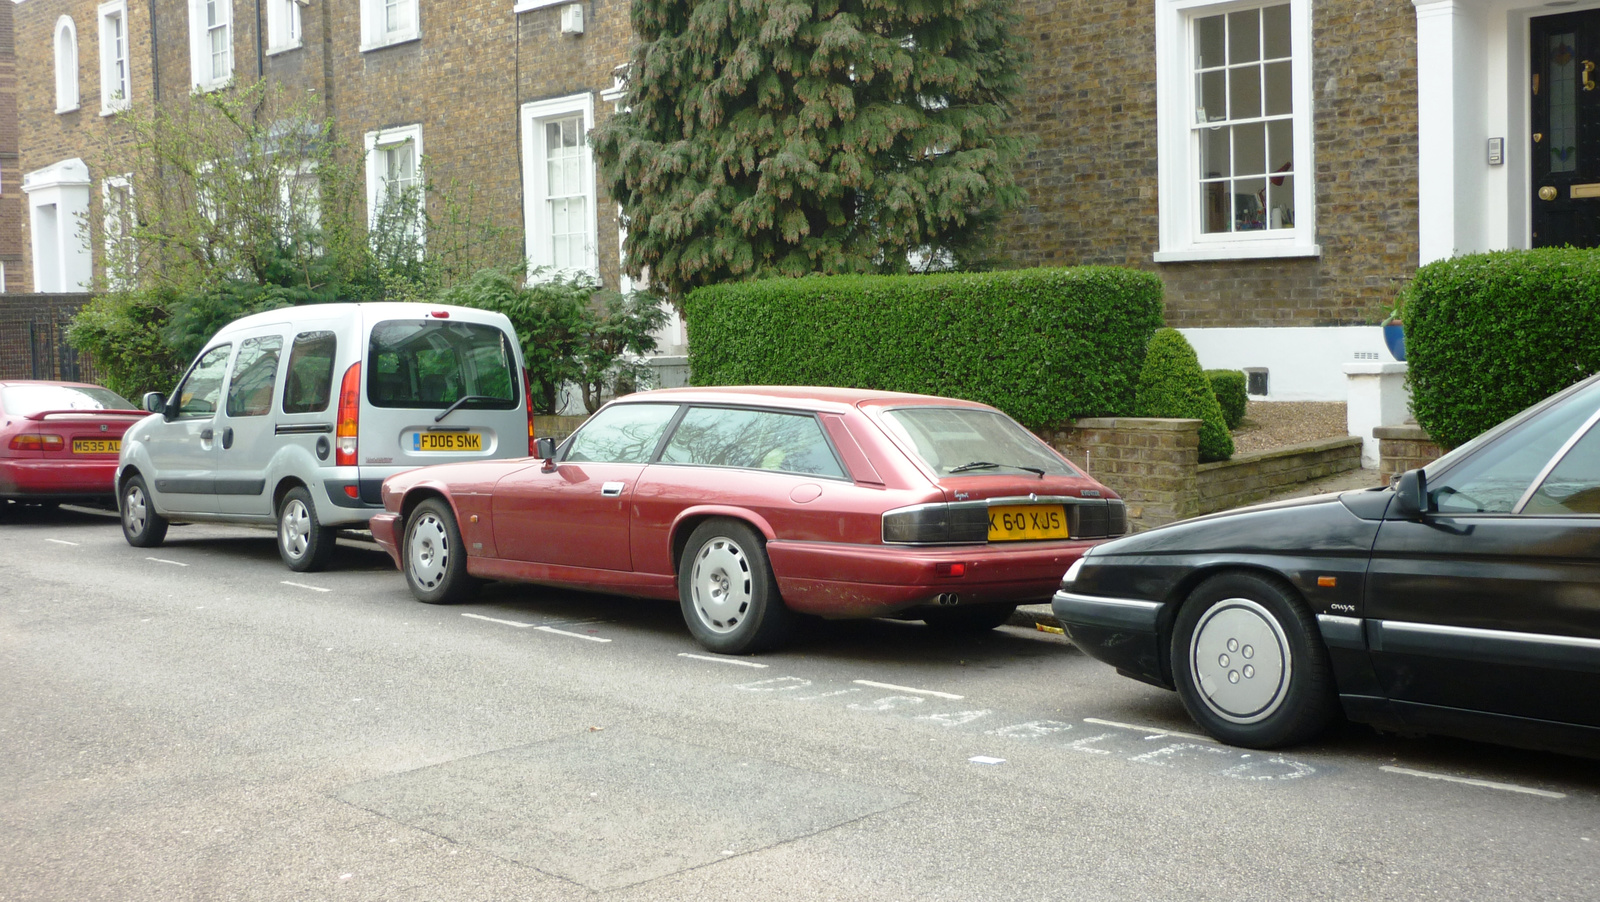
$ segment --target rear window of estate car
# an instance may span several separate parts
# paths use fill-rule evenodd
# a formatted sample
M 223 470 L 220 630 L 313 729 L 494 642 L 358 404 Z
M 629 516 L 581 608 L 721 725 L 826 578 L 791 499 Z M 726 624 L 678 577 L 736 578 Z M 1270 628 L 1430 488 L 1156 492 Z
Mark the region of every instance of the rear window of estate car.
M 57 410 L 136 409 L 134 405 L 107 389 L 96 387 L 85 387 L 46 385 L 9 385 L 0 390 L 0 399 L 4 412 L 12 415 L 25 416 L 42 411 Z
M 884 411 L 883 418 L 890 431 L 915 451 L 916 455 L 939 476 L 992 475 L 1015 475 L 1024 468 L 1035 468 L 1052 475 L 1079 475 L 1065 461 L 1015 421 L 995 411 L 976 408 L 906 407 Z
M 509 409 L 518 406 L 519 386 L 511 340 L 499 327 L 477 323 L 407 320 L 378 322 L 372 329 L 368 359 L 368 400 L 377 407 L 444 408 L 471 396 L 468 406 L 492 409 Z

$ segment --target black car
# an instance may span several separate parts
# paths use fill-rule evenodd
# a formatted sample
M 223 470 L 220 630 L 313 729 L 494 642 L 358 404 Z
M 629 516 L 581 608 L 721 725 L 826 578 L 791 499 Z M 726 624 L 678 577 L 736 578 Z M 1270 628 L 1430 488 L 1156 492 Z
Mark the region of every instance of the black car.
M 1566 389 L 1386 488 L 1299 499 L 1185 521 L 1098 545 L 1069 570 L 1052 604 L 1069 637 L 1088 655 L 1115 666 L 1122 674 L 1177 691 L 1190 715 L 1213 737 L 1232 744 L 1268 749 L 1307 740 L 1329 726 L 1341 712 L 1350 719 L 1400 731 L 1441 733 L 1589 755 L 1600 754 L 1600 427 L 1599 375 Z

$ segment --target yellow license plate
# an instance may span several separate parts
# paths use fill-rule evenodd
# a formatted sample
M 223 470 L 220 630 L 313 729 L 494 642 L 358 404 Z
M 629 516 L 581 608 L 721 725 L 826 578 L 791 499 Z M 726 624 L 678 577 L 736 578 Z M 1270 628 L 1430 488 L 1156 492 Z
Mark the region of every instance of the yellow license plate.
M 72 445 L 73 453 L 87 454 L 116 453 L 120 452 L 120 439 L 74 439 Z
M 483 435 L 477 432 L 420 432 L 415 435 L 413 451 L 422 452 L 482 451 Z
M 1069 538 L 1069 530 L 1063 505 L 1017 505 L 1013 506 L 993 506 L 989 508 L 988 540 L 992 542 Z

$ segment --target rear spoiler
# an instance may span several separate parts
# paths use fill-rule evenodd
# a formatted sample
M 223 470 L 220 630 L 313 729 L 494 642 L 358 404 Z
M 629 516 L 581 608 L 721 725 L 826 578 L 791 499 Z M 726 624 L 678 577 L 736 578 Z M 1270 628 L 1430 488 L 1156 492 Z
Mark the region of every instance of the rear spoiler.
M 90 408 L 88 409 L 66 409 L 46 410 L 27 414 L 25 418 L 31 420 L 41 420 L 54 416 L 97 416 L 102 415 L 144 417 L 150 415 L 146 411 L 135 409 L 120 409 Z

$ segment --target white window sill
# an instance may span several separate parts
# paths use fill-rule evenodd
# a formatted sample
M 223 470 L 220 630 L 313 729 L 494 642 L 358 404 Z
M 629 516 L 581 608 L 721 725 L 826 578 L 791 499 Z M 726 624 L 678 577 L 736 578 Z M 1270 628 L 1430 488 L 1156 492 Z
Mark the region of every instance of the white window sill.
M 60 107 L 55 110 L 56 114 L 63 114 L 78 111 L 82 107 L 78 105 L 67 107 Z
M 1313 258 L 1322 256 L 1321 246 L 1314 244 L 1264 244 L 1253 243 L 1166 251 L 1159 251 L 1153 254 L 1152 261 L 1158 263 L 1170 263 L 1283 258 Z
M 292 43 L 274 47 L 268 47 L 265 51 L 266 56 L 274 56 L 300 49 L 304 46 L 303 41 L 296 41 Z
M 394 36 L 386 37 L 378 41 L 370 43 L 363 43 L 360 47 L 360 52 L 364 53 L 384 49 L 411 42 L 420 40 L 420 32 L 415 32 Z
M 576 2 L 576 0 L 518 0 L 513 9 L 513 14 L 518 14 L 539 9 Z
M 99 114 L 102 117 L 109 117 L 125 111 L 130 107 L 126 104 L 114 106 L 103 106 Z
M 232 76 L 225 79 L 203 83 L 194 83 L 191 88 L 191 93 L 196 94 L 208 93 L 228 87 L 232 82 Z

